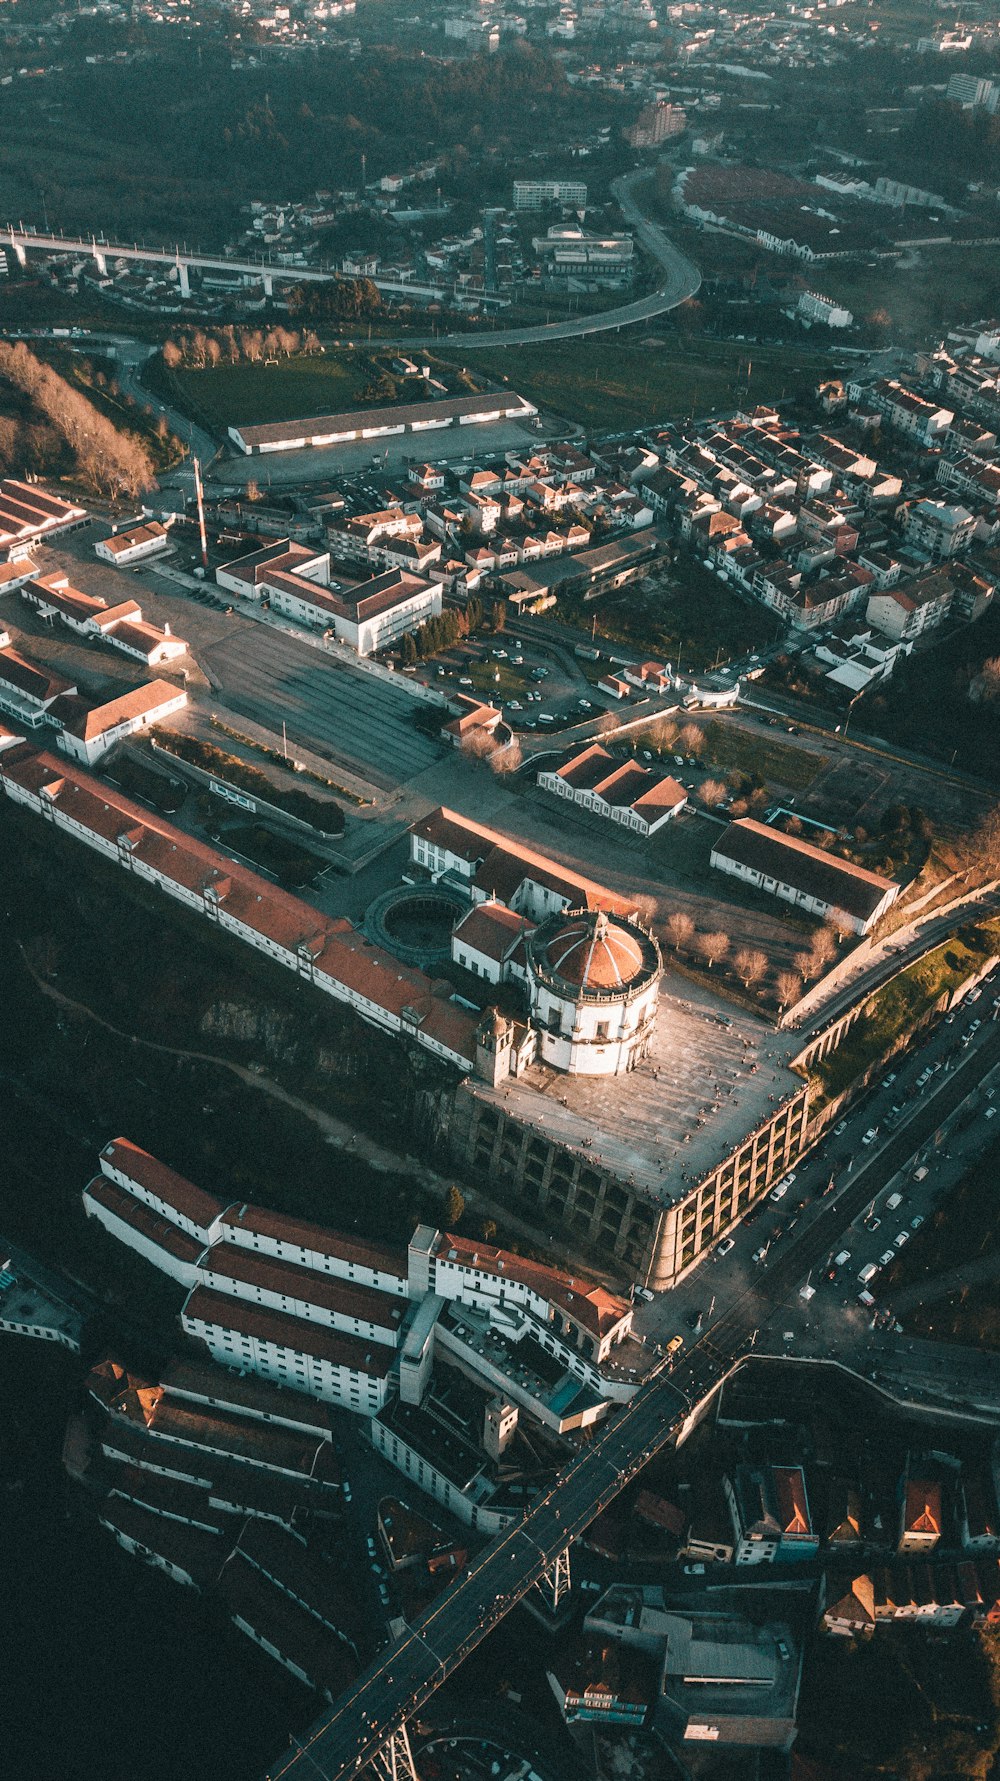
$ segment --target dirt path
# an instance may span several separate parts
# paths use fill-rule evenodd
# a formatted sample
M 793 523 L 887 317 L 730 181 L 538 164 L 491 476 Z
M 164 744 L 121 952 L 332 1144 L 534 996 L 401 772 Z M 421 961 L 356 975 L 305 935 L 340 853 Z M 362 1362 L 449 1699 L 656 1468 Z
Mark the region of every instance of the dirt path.
M 327 1142 L 348 1155 L 358 1156 L 376 1172 L 410 1175 L 430 1193 L 444 1202 L 456 1178 L 441 1175 L 416 1157 L 391 1150 L 336 1117 L 291 1094 L 266 1074 L 255 1072 L 226 1058 L 190 1048 L 172 1046 L 125 1032 L 91 1009 L 40 978 L 18 942 L 22 962 L 39 991 L 57 1005 L 107 1031 L 119 1040 L 156 1054 L 224 1069 L 248 1086 L 270 1096 L 315 1125 Z M 461 1179 L 460 1190 L 469 1212 L 502 1220 L 508 1234 L 522 1239 L 536 1255 L 546 1246 L 543 1234 L 517 1217 L 506 1204 L 499 1204 Z M 573 1264 L 582 1275 L 595 1278 L 594 1263 L 560 1243 L 559 1252 L 551 1258 L 559 1265 Z

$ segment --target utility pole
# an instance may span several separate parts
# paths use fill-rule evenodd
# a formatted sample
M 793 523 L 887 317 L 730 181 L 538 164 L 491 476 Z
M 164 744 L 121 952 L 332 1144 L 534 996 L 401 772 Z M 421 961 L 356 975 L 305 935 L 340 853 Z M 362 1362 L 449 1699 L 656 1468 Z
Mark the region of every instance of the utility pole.
M 207 538 L 202 485 L 199 460 L 195 456 L 193 460 L 196 498 L 199 528 L 201 562 L 203 569 L 207 570 L 208 564 Z

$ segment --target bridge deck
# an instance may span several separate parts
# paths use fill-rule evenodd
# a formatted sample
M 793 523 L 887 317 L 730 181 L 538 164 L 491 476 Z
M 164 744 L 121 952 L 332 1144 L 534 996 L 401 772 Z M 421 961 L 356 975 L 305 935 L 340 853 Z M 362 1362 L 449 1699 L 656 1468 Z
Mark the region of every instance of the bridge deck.
M 678 1390 L 659 1376 L 608 1422 L 519 1526 L 498 1537 L 399 1642 L 380 1655 L 331 1709 L 320 1716 L 301 1740 L 269 1769 L 267 1781 L 295 1777 L 307 1781 L 318 1773 L 332 1781 L 354 1775 L 368 1763 L 393 1730 L 409 1719 L 497 1623 L 533 1586 L 566 1545 L 580 1534 L 658 1449 L 672 1439 L 687 1405 Z

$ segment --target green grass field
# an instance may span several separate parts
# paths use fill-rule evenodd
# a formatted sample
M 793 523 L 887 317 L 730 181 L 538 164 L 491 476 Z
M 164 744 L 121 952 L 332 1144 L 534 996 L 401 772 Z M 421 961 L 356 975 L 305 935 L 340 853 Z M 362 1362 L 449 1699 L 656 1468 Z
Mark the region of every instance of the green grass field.
M 739 401 L 764 402 L 792 396 L 811 388 L 834 367 L 823 354 L 794 347 L 768 347 L 705 339 L 682 343 L 671 337 L 658 344 L 640 343 L 632 330 L 629 334 L 502 349 L 479 348 L 470 357 L 474 365 L 508 381 L 540 405 L 594 428 L 610 428 L 671 419 L 734 406 Z
M 286 359 L 274 365 L 254 364 L 226 365 L 203 370 L 180 369 L 172 374 L 183 402 L 217 428 L 309 416 L 358 406 L 373 372 L 366 354 L 329 351 L 324 356 Z
M 807 789 L 827 764 L 827 757 L 752 733 L 734 724 L 715 721 L 709 724 L 706 735 L 706 753 L 712 764 L 727 770 L 739 770 L 751 776 L 758 774 L 769 785 L 775 784 L 797 791 Z

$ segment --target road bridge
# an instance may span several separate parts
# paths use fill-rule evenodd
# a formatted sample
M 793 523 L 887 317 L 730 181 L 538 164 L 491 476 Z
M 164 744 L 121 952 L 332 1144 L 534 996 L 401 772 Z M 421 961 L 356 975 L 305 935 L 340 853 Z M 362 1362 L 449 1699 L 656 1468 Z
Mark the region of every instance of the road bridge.
M 248 282 L 261 283 L 267 297 L 273 296 L 275 284 L 326 283 L 346 276 L 333 267 L 299 266 L 275 259 L 237 258 L 203 252 L 183 245 L 151 247 L 143 243 L 117 243 L 94 237 L 87 239 L 31 229 L 9 224 L 2 232 L 20 266 L 26 266 L 28 251 L 62 253 L 92 259 L 100 276 L 107 276 L 108 261 L 123 261 L 165 266 L 177 270 L 179 292 L 185 299 L 191 296 L 190 273 L 192 269 L 238 274 Z M 370 282 L 387 295 L 440 301 L 452 295 L 452 287 L 374 278 Z M 482 296 L 483 303 L 502 301 Z
M 625 220 L 635 230 L 636 238 L 661 271 L 657 288 L 646 296 L 602 312 L 580 315 L 550 324 L 493 331 L 484 330 L 378 342 L 383 348 L 412 348 L 448 345 L 502 347 L 579 338 L 652 320 L 681 304 L 696 293 L 702 283 L 699 269 L 676 248 L 662 228 L 647 218 L 634 198 L 635 187 L 650 177 L 644 169 L 618 179 L 611 188 Z M 328 282 L 344 275 L 329 267 L 299 267 L 268 259 L 238 259 L 204 253 L 183 244 L 170 247 L 150 247 L 142 243 L 116 244 L 92 236 L 89 240 L 33 229 L 8 224 L 1 233 L 22 267 L 29 251 L 62 252 L 92 259 L 99 273 L 106 276 L 109 259 L 156 264 L 176 268 L 180 295 L 190 297 L 190 269 L 225 271 L 262 284 L 266 296 L 272 296 L 276 283 Z M 371 281 L 385 295 L 443 301 L 460 294 L 450 287 L 375 278 Z M 477 294 L 484 306 L 507 307 L 509 299 L 486 292 Z
M 513 1528 L 496 1538 L 453 1586 L 425 1612 L 403 1638 L 380 1654 L 345 1694 L 268 1770 L 268 1781 L 314 1781 L 317 1773 L 330 1781 L 344 1781 L 370 1765 L 373 1774 L 394 1781 L 414 1775 L 405 1724 L 513 1606 L 538 1585 L 555 1581 L 556 1568 L 571 1544 L 659 1449 L 676 1438 L 688 1413 L 688 1402 L 672 1380 L 660 1375 L 599 1430 L 541 1501 Z

